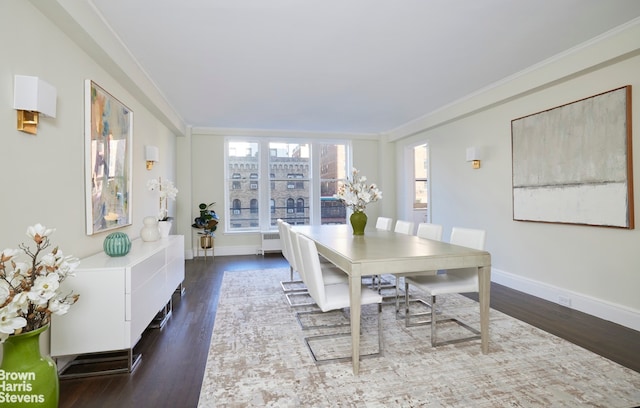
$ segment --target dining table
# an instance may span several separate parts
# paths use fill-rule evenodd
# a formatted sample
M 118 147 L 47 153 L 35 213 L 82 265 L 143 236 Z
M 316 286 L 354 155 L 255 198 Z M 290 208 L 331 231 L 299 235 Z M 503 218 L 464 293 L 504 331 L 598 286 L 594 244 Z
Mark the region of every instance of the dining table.
M 358 376 L 360 365 L 360 349 L 361 297 L 362 277 L 367 276 L 400 273 L 404 276 L 434 274 L 439 270 L 477 267 L 479 283 L 479 294 L 481 345 L 482 354 L 488 353 L 489 339 L 489 317 L 491 266 L 491 257 L 489 252 L 415 236 L 377 229 L 366 229 L 364 235 L 354 235 L 351 226 L 346 224 L 333 224 L 329 225 L 298 225 L 292 226 L 296 232 L 300 233 L 314 241 L 319 254 L 342 270 L 348 275 L 350 300 L 351 348 L 353 374 Z

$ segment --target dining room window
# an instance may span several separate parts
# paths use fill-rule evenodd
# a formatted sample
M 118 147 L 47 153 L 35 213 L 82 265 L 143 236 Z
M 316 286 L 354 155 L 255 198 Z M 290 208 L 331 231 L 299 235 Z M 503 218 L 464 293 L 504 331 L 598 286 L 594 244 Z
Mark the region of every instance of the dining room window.
M 240 137 L 227 137 L 226 142 L 225 166 L 227 180 L 225 217 L 228 232 L 259 231 L 277 228 L 276 220 L 280 218 L 297 225 L 311 224 L 346 223 L 346 210 L 343 204 L 333 198 L 339 182 L 344 179 L 350 159 L 350 143 L 346 141 L 340 142 L 328 142 L 324 140 L 283 139 L 279 140 L 255 139 Z M 247 203 L 249 211 L 242 211 L 242 207 L 236 207 L 236 202 Z
M 414 196 L 413 205 L 414 209 L 427 209 L 428 201 L 427 186 L 428 188 L 428 164 L 427 145 L 424 144 L 419 146 L 414 147 Z
M 319 143 L 320 193 L 320 203 L 321 207 L 320 216 L 320 224 L 346 224 L 347 210 L 345 204 L 333 197 L 337 192 L 339 184 L 345 180 L 348 173 L 349 154 L 348 145 L 339 143 Z

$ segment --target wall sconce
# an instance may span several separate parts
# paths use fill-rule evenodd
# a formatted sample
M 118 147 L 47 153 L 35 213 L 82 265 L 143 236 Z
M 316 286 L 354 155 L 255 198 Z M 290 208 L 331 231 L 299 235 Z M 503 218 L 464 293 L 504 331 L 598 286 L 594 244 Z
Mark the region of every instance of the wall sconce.
M 471 161 L 474 169 L 478 169 L 480 168 L 480 164 L 481 156 L 480 148 L 476 147 L 469 147 L 466 151 L 466 161 L 469 162 Z
M 151 170 L 153 167 L 154 163 L 159 162 L 159 148 L 156 146 L 145 146 L 145 150 L 146 168 L 147 170 Z
M 14 107 L 17 111 L 17 130 L 32 134 L 36 134 L 40 113 L 46 116 L 56 118 L 56 101 L 57 93 L 56 88 L 37 77 L 18 75 L 14 75 Z

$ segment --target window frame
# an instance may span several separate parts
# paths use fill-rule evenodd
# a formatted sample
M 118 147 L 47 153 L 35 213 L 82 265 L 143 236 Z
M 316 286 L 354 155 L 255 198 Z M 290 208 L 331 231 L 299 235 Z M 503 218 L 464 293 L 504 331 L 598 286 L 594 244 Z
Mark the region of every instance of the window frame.
M 274 184 L 282 180 L 276 179 L 269 166 L 269 158 L 278 153 L 269 147 L 273 143 L 302 144 L 308 144 L 310 150 L 308 178 L 304 178 L 299 172 L 293 171 L 294 175 L 286 180 L 287 184 L 292 183 L 292 188 L 287 190 L 294 201 L 291 214 L 300 214 L 298 204 L 301 192 L 305 191 L 304 184 L 309 182 L 309 197 L 303 201 L 307 212 L 310 225 L 318 225 L 322 222 L 320 184 L 325 179 L 321 179 L 320 159 L 320 152 L 324 145 L 343 145 L 345 150 L 344 161 L 346 175 L 352 167 L 352 141 L 347 139 L 267 138 L 259 137 L 227 136 L 225 140 L 224 160 L 225 198 L 225 205 L 223 209 L 225 224 L 225 233 L 238 234 L 277 230 L 276 220 L 270 220 L 278 207 L 279 203 L 275 201 L 275 208 L 270 195 L 270 191 Z M 255 188 L 249 190 L 250 184 L 257 182 L 258 206 L 258 227 L 237 227 L 238 222 L 232 218 L 231 214 L 235 209 L 230 208 L 230 198 L 233 188 L 233 181 L 248 181 L 247 191 L 257 192 Z M 245 179 L 232 178 L 235 174 L 231 172 L 229 156 L 229 143 L 255 143 L 258 147 L 258 160 L 257 169 L 250 170 L 258 177 L 249 177 Z M 246 209 L 246 213 L 255 215 L 250 205 Z M 281 205 L 288 210 L 285 200 Z M 240 214 L 244 212 L 240 207 Z

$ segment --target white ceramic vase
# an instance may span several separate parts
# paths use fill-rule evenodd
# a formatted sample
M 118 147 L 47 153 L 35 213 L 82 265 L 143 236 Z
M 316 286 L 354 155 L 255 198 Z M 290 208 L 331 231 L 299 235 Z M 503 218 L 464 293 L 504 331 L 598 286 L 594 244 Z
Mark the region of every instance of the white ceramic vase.
M 152 216 L 148 216 L 143 219 L 144 225 L 140 232 L 140 236 L 143 241 L 147 242 L 151 242 L 156 241 L 160 239 L 160 232 L 158 228 L 158 221 L 156 217 Z
M 172 225 L 172 221 L 168 220 L 164 221 L 159 221 L 158 224 L 158 228 L 160 236 L 160 238 L 167 238 L 169 235 Z

